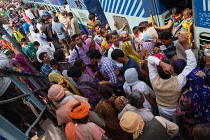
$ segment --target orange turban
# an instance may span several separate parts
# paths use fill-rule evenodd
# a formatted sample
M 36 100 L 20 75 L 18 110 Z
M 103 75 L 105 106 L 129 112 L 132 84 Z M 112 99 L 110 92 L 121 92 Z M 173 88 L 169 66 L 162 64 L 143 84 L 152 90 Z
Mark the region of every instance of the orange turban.
M 69 140 L 77 140 L 76 137 L 76 132 L 75 128 L 74 123 L 71 122 L 67 123 L 67 124 L 65 128 L 66 139 Z
M 69 112 L 70 117 L 74 119 L 79 119 L 83 118 L 88 115 L 89 111 L 89 106 L 84 102 L 78 102 L 78 103 L 71 105 L 70 108 L 71 108 L 80 103 L 81 105 L 74 109 L 73 112 L 71 109 L 71 112 Z

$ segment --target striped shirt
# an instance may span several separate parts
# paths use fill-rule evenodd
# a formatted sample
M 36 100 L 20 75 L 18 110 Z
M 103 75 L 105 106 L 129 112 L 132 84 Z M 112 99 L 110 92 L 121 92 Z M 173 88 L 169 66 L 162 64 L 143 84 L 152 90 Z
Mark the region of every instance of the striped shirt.
M 90 20 L 87 24 L 88 31 L 92 31 L 92 28 L 94 24 L 95 23 L 91 21 Z

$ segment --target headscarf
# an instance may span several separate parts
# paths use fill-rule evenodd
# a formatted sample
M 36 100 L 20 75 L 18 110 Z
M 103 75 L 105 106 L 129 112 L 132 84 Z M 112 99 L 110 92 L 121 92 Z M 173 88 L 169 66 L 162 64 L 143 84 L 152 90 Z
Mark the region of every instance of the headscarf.
M 185 67 L 186 65 L 186 61 L 182 59 L 177 59 L 174 64 L 173 67 L 174 65 L 174 69 L 177 75 L 181 73 Z
M 198 124 L 205 123 L 209 123 L 210 121 L 210 87 L 206 85 L 205 84 L 205 79 L 206 73 L 205 75 L 205 70 L 195 69 L 190 72 L 190 73 L 187 77 L 187 85 L 189 86 L 190 92 L 190 96 L 192 105 L 192 109 L 194 114 L 195 123 Z
M 66 139 L 69 140 L 77 140 L 76 136 L 76 132 L 75 127 L 73 122 L 69 122 L 69 124 L 68 122 L 65 128 Z
M 64 89 L 61 85 L 55 84 L 53 85 L 52 85 L 48 91 L 48 98 L 53 101 L 58 101 L 62 99 L 64 97 L 65 93 Z
M 85 34 L 84 33 L 81 37 L 83 41 L 84 39 L 84 37 L 89 37 Z
M 154 56 L 158 58 L 162 61 L 164 61 L 164 57 L 163 54 L 159 53 L 155 55 Z
M 80 92 L 74 87 L 74 85 L 63 76 L 57 73 L 53 72 L 51 73 L 50 73 L 48 77 L 50 82 L 55 81 L 60 85 L 64 82 L 68 83 L 67 84 L 67 87 L 70 87 L 75 95 L 80 95 L 81 96 Z M 68 89 L 65 89 L 65 91 L 68 91 Z
M 140 115 L 139 115 L 136 113 L 129 111 L 128 111 L 124 113 L 120 120 L 120 125 L 123 130 L 129 133 L 132 133 L 133 135 L 133 139 L 134 139 L 138 138 L 139 134 L 142 134 L 142 129 L 143 131 L 144 125 L 145 125 L 143 120 Z
M 92 38 L 88 38 L 87 40 L 86 38 L 86 42 L 85 40 L 86 44 L 87 50 L 90 50 L 90 46 L 91 40 L 94 40 Z M 97 49 L 101 54 L 102 52 L 101 46 L 94 41 L 95 43 L 95 49 Z
M 81 119 L 87 116 L 89 112 L 89 106 L 84 102 L 78 102 L 78 103 L 71 105 L 70 104 L 70 108 L 73 108 L 75 105 L 80 104 L 82 104 L 76 108 L 75 109 L 70 111 L 69 114 L 71 118 L 76 119 Z
M 139 65 L 141 65 L 141 61 L 142 63 L 140 55 L 135 51 L 130 41 L 127 41 L 123 43 L 122 46 L 122 50 L 125 56 L 129 56 L 133 58 Z
M 20 62 L 21 64 L 22 62 L 22 66 L 24 70 L 24 72 L 33 73 L 33 72 L 28 64 L 28 62 L 21 53 L 19 53 L 15 55 L 16 60 Z
M 138 79 L 138 74 L 135 68 L 130 68 L 126 70 L 124 75 L 126 83 L 130 86 L 132 86 L 140 82 Z

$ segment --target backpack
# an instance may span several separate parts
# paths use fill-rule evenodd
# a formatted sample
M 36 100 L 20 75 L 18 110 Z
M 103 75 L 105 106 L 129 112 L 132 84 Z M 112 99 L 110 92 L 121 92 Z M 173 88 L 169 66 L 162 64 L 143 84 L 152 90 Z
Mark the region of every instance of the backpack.
M 108 51 L 112 48 L 114 51 L 114 48 L 112 47 L 111 47 L 105 51 L 104 56 L 107 57 L 108 57 Z

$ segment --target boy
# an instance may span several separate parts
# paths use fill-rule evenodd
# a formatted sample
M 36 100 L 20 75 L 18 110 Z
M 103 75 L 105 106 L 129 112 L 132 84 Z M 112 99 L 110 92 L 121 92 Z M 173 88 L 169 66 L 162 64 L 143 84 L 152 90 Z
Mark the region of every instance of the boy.
M 57 73 L 61 75 L 60 71 L 58 70 L 59 68 L 58 62 L 54 59 L 52 59 L 51 61 L 50 59 L 50 64 L 52 68 L 52 72 L 53 72 Z
M 98 44 L 101 45 L 101 44 L 103 40 L 103 38 L 101 34 L 101 28 L 99 24 L 97 24 L 93 26 L 92 31 L 95 35 L 94 37 L 94 41 Z

